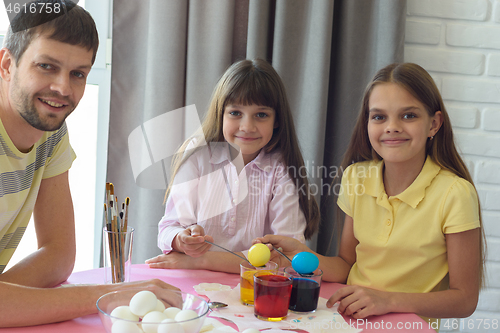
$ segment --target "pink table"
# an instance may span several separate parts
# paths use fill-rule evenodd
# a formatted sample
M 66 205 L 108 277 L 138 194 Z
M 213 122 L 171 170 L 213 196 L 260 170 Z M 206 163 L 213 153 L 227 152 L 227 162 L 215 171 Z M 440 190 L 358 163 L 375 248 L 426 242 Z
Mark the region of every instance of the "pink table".
M 200 270 L 182 270 L 150 269 L 146 264 L 133 265 L 131 269 L 131 280 L 136 281 L 157 278 L 167 282 L 179 288 L 184 292 L 195 293 L 193 286 L 202 282 L 215 283 L 220 283 L 234 287 L 239 283 L 239 275 Z M 351 321 L 355 328 L 363 329 L 363 332 L 382 332 L 386 331 L 397 332 L 405 331 L 410 332 L 424 332 L 435 333 L 421 318 L 414 314 L 398 314 L 392 313 L 387 315 L 373 317 L 363 321 L 357 321 L 348 317 L 344 317 L 347 322 Z M 62 332 L 67 333 L 106 333 L 97 314 L 59 323 L 29 327 L 0 329 L 0 333 L 5 333 L 9 332 L 16 333 L 26 332 L 35 333 L 43 332 L 52 333 Z M 101 268 L 92 270 L 73 273 L 66 283 L 74 284 L 103 283 L 103 272 Z M 320 296 L 327 299 L 337 290 L 343 286 L 341 284 L 322 282 Z

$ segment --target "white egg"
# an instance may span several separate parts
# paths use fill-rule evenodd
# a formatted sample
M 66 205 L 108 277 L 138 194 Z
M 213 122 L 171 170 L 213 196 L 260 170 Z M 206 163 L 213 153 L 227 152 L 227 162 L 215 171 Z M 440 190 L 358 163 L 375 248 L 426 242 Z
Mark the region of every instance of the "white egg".
M 129 304 L 131 312 L 135 314 L 140 317 L 155 309 L 157 305 L 157 298 L 155 294 L 150 291 L 140 291 L 134 295 L 131 299 Z
M 157 305 L 155 309 L 153 310 L 156 311 L 163 312 L 165 310 L 165 306 L 162 301 L 158 300 L 157 301 Z
M 177 322 L 189 320 L 198 317 L 198 314 L 193 310 L 185 309 L 187 310 L 181 310 L 175 317 L 175 321 L 177 321 Z
M 111 333 L 141 333 L 141 329 L 135 324 L 131 322 L 125 321 L 116 321 L 113 325 L 112 324 Z
M 182 323 L 180 323 L 184 329 L 184 333 L 194 333 L 198 332 L 201 323 L 199 319 L 193 319 L 198 317 L 198 314 L 193 310 L 186 309 L 179 312 L 175 317 L 175 321 L 180 322 Z
M 162 321 L 160 325 L 159 324 L 157 333 L 185 333 L 183 326 L 175 322 L 175 320 L 169 318 Z
M 164 320 L 168 318 L 167 317 L 163 312 L 157 311 L 151 311 L 144 316 L 141 323 L 142 324 L 142 328 L 145 333 L 157 333 L 158 323 L 159 323 Z
M 181 311 L 181 309 L 176 307 L 171 307 L 167 308 L 163 311 L 166 316 L 171 319 L 175 319 L 176 315 Z
M 261 333 L 258 329 L 254 328 L 249 328 L 245 329 L 242 333 Z
M 118 306 L 110 313 L 110 317 L 116 317 L 111 319 L 113 323 L 118 319 L 115 318 L 118 318 L 131 321 L 138 321 L 140 317 L 132 313 L 129 306 Z

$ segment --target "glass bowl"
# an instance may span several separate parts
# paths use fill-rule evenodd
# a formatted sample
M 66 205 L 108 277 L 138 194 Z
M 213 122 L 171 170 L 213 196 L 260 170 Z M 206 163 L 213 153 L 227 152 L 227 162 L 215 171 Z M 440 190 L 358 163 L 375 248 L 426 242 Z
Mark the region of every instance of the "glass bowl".
M 187 320 L 181 320 L 169 322 L 156 322 L 143 320 L 140 317 L 137 321 L 122 319 L 111 315 L 112 310 L 120 306 L 128 306 L 133 296 L 143 289 L 130 289 L 128 290 L 110 292 L 102 296 L 98 299 L 96 304 L 101 321 L 107 333 L 153 333 L 151 332 L 160 333 L 166 332 L 179 333 L 198 333 L 203 325 L 205 319 L 209 311 L 208 303 L 202 298 L 191 294 L 175 290 L 163 290 L 155 293 L 158 300 L 167 308 L 172 307 L 176 307 L 182 310 L 193 310 L 197 315 Z

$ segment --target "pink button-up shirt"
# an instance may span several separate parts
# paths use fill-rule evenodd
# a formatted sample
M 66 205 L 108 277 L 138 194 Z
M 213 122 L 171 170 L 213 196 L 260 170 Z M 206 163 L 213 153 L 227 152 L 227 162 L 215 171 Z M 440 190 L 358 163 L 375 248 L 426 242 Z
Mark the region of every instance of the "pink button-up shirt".
M 251 247 L 253 239 L 268 234 L 276 234 L 293 237 L 305 243 L 303 234 L 306 226 L 306 221 L 298 201 L 298 192 L 294 183 L 287 173 L 287 169 L 281 161 L 281 154 L 277 152 L 268 154 L 262 150 L 254 160 L 244 165 L 241 153 L 233 160 L 229 151 L 230 147 L 227 143 L 214 142 L 198 150 L 183 163 L 177 174 L 166 204 L 165 214 L 159 223 L 158 247 L 165 253 L 172 251 L 172 242 L 176 234 L 190 225 L 197 224 L 202 226 L 206 234 L 212 236 L 216 244 L 235 251 L 245 251 Z M 220 251 L 216 246 L 210 250 Z

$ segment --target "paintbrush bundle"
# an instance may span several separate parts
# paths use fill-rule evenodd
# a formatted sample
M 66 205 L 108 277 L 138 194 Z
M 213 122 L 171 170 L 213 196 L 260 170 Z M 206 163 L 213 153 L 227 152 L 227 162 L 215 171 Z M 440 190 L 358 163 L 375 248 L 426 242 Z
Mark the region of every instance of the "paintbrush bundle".
M 130 201 L 130 197 L 127 197 L 120 207 L 118 204 L 118 200 L 114 192 L 114 185 L 111 183 L 106 183 L 106 201 L 104 205 L 105 225 L 106 233 L 108 238 L 109 250 L 110 253 L 105 253 L 106 256 L 109 256 L 111 265 L 111 281 L 114 283 L 125 281 L 125 266 L 128 255 L 127 254 L 130 250 L 126 243 L 127 239 L 128 223 L 128 213 Z

